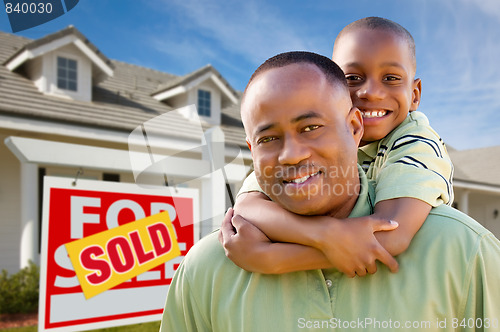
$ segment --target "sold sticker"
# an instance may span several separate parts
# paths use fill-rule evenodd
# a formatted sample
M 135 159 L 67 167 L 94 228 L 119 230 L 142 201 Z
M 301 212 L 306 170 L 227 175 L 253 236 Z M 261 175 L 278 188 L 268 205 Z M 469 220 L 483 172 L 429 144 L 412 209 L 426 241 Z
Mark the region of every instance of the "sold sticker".
M 166 211 L 151 216 L 77 240 L 66 244 L 66 248 L 86 299 L 88 299 L 178 256 L 181 254 L 180 250 L 168 212 Z

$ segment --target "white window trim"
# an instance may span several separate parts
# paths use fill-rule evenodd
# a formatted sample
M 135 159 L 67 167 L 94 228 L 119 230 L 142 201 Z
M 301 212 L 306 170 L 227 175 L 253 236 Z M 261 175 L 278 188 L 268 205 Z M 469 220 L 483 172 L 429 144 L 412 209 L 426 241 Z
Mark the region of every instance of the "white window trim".
M 210 89 L 204 87 L 200 87 L 196 89 L 196 93 L 195 98 L 196 96 L 196 102 L 198 114 L 200 117 L 208 119 L 212 119 L 214 116 L 213 100 L 214 92 Z M 201 91 L 208 92 L 210 95 L 210 107 L 209 112 L 210 110 L 210 116 L 205 115 L 201 115 L 199 112 L 199 92 Z
M 53 66 L 53 81 L 51 82 L 51 86 L 50 93 L 55 95 L 64 97 L 64 96 L 68 97 L 72 99 L 80 99 L 82 95 L 82 89 L 83 85 L 82 78 L 82 65 L 83 61 L 82 57 L 74 54 L 63 52 L 55 52 L 53 56 L 52 62 Z M 73 60 L 77 62 L 77 90 L 75 91 L 58 88 L 58 66 L 57 61 L 58 57 L 62 57 L 68 59 Z
M 57 65 L 56 72 L 56 83 L 57 89 L 68 91 L 76 93 L 79 91 L 79 86 L 78 82 L 79 74 L 78 76 L 79 69 L 78 71 L 79 66 L 78 61 L 70 58 L 64 57 L 57 55 L 56 58 L 56 67 Z M 65 89 L 59 87 L 59 81 L 61 78 L 59 76 L 59 71 L 60 67 L 59 66 L 59 59 L 67 61 L 73 61 L 76 65 L 75 72 L 76 70 L 76 81 L 75 79 L 76 89 L 74 90 L 69 88 Z M 71 80 L 67 77 L 63 77 L 62 79 L 64 80 L 66 84 L 69 84 Z M 69 63 L 64 69 L 69 72 Z
M 221 116 L 220 110 L 217 109 L 217 105 L 214 105 L 214 98 L 216 94 L 216 92 L 213 88 L 206 86 L 197 86 L 195 89 L 195 102 L 197 109 L 198 115 L 201 120 L 205 121 L 209 124 L 215 124 L 220 123 L 220 120 L 217 118 Z M 210 116 L 200 115 L 198 111 L 198 90 L 202 90 L 210 92 L 211 96 L 211 105 Z

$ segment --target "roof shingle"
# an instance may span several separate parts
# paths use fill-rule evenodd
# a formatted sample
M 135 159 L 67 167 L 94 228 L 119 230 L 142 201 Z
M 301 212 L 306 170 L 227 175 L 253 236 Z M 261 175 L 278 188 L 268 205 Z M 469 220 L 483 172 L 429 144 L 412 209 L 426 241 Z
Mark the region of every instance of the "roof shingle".
M 114 60 L 110 60 L 103 56 L 94 45 L 87 41 L 94 51 L 107 60 L 114 69 L 114 75 L 95 85 L 92 92 L 93 96 L 91 103 L 60 98 L 43 94 L 37 88 L 31 80 L 23 75 L 22 71 L 11 72 L 4 66 L 0 66 L 0 112 L 18 116 L 42 119 L 58 122 L 63 122 L 130 132 L 138 126 L 155 117 L 173 109 L 169 106 L 155 99 L 150 95 L 161 86 L 166 86 L 202 75 L 207 69 L 219 74 L 212 66 L 208 65 L 192 73 L 182 77 Z M 70 27 L 35 41 L 0 31 L 0 63 L 4 63 L 18 52 L 30 47 L 35 47 L 40 43 L 72 33 L 80 34 L 83 40 L 87 40 L 77 29 Z M 221 127 L 225 134 L 227 141 L 236 143 L 240 146 L 246 147 L 245 135 L 239 114 L 239 104 L 222 109 L 222 120 Z M 166 123 L 162 133 L 177 138 L 191 138 L 193 126 L 187 118 L 179 117 L 170 123 Z M 239 93 L 230 88 L 235 94 L 239 98 Z

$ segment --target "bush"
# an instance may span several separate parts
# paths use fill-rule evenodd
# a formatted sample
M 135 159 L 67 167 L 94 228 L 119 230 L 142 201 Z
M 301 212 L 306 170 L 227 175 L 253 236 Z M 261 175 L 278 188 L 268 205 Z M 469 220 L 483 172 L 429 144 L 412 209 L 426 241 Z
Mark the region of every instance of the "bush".
M 37 265 L 30 261 L 29 266 L 21 270 L 18 273 L 8 276 L 7 270 L 3 270 L 0 276 L 0 314 L 7 313 L 30 313 L 37 312 L 38 308 L 39 290 L 39 269 Z

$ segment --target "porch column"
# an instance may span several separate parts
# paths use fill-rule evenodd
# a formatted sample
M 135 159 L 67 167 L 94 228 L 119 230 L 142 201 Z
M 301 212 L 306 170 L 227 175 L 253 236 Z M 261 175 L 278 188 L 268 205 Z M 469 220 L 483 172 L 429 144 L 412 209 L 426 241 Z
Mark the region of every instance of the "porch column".
M 469 212 L 469 195 L 470 191 L 468 190 L 464 190 L 461 195 L 459 205 L 459 210 L 466 214 L 470 213 Z
M 20 174 L 21 180 L 20 191 L 21 207 L 20 222 L 21 230 L 20 253 L 20 269 L 27 267 L 30 260 L 39 265 L 39 253 L 38 251 L 39 245 L 38 205 L 38 168 L 37 164 L 21 162 L 21 170 Z
M 207 149 L 203 149 L 202 156 L 203 160 L 210 160 L 211 168 L 211 173 L 208 177 L 202 181 L 201 195 L 200 199 L 201 203 L 200 219 L 203 221 L 201 225 L 201 236 L 205 236 L 220 226 L 225 212 L 226 201 L 226 192 L 225 179 L 221 169 L 224 165 L 224 145 L 225 137 L 220 127 L 214 127 L 207 130 L 205 134 Z

